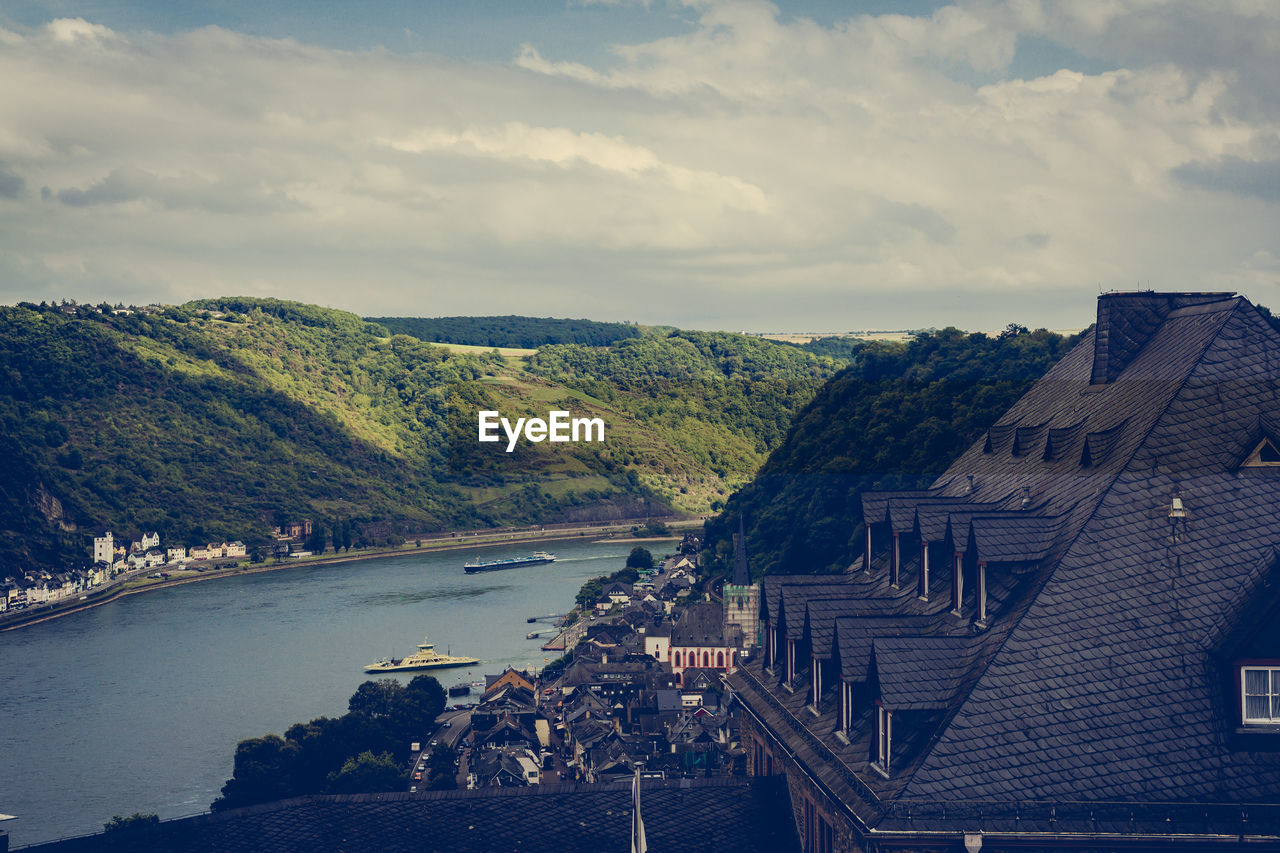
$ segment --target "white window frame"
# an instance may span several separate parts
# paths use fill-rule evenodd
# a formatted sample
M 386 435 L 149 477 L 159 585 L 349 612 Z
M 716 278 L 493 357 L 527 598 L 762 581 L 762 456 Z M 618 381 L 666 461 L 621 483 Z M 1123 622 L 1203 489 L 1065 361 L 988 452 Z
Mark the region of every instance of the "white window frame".
M 841 706 L 840 711 L 841 715 L 840 728 L 847 736 L 851 727 L 852 709 L 852 688 L 849 683 L 841 680 L 840 684 L 841 694 Z
M 1269 714 L 1268 718 L 1249 717 L 1246 694 L 1247 686 L 1247 674 L 1251 671 L 1260 671 L 1268 674 L 1268 698 L 1273 697 L 1280 693 L 1280 664 L 1272 665 L 1241 665 L 1240 670 L 1240 680 L 1241 718 L 1243 725 L 1280 725 L 1280 717 L 1271 712 L 1275 707 L 1276 703 L 1274 697 L 1268 702 Z
M 876 712 L 875 736 L 876 740 L 876 761 L 872 763 L 872 767 L 888 778 L 890 774 L 892 726 L 892 712 L 877 701 L 875 706 Z

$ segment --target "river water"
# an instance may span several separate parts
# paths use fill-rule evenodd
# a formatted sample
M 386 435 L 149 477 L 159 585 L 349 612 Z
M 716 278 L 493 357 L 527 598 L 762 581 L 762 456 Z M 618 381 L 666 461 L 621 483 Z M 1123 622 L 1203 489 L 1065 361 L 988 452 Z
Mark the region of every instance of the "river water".
M 405 556 L 212 580 L 128 597 L 87 611 L 0 635 L 0 813 L 19 816 L 0 825 L 15 846 L 97 831 L 115 814 L 155 812 L 165 819 L 205 811 L 231 773 L 235 746 L 240 740 L 286 729 L 291 723 L 345 713 L 348 698 L 366 677 L 361 666 L 380 657 L 410 653 L 427 634 L 440 650 L 481 658 L 483 665 L 433 672 L 445 687 L 511 666 L 540 668 L 549 655 L 525 634 L 550 623 L 526 624 L 526 616 L 566 612 L 584 580 L 622 568 L 631 542 L 571 542 L 543 545 L 560 557 L 552 564 L 468 575 L 461 570 L 464 560 L 526 554 L 526 546 L 492 547 Z

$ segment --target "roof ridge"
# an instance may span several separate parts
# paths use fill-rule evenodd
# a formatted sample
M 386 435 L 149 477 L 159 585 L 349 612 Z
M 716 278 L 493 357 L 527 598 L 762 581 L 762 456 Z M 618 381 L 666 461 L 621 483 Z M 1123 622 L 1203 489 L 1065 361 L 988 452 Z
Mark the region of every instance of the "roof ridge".
M 1230 318 L 1237 315 L 1243 298 L 1235 297 L 1236 304 L 1228 311 L 1223 311 L 1223 315 L 1212 335 L 1206 336 L 1206 341 L 1183 375 L 1157 415 L 1153 418 L 1125 462 L 1099 491 L 1092 508 L 1079 525 L 1075 533 L 1064 545 L 1060 554 L 1034 592 L 1021 607 L 1021 610 L 1005 629 L 1004 634 L 980 670 L 956 696 L 964 696 L 948 709 L 943 719 L 930 736 L 917 760 L 913 761 L 909 776 L 898 790 L 899 795 L 906 794 L 915 782 L 915 776 L 928 762 L 938 744 L 950 729 L 956 718 L 968 705 L 973 692 L 997 659 L 1001 657 L 1010 638 L 1016 634 L 1022 622 L 1053 578 L 1067 555 L 1093 520 L 1098 511 L 1139 452 L 1146 444 L 1152 433 L 1185 388 L 1191 376 L 1202 362 L 1207 351 L 1217 341 Z

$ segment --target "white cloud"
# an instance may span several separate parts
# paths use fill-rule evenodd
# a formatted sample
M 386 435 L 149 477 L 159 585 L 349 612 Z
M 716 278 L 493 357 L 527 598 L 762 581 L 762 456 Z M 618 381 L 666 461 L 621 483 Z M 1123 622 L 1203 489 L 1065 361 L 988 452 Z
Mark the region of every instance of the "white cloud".
M 61 295 L 116 299 L 115 292 L 166 298 L 249 291 L 317 301 L 372 313 L 533 312 L 737 327 L 956 323 L 994 329 L 1014 320 L 1060 326 L 1086 322 L 1096 286 L 1247 287 L 1265 303 L 1280 222 L 1271 187 L 1253 188 L 1253 175 L 1274 182 L 1280 111 L 1257 80 L 1263 52 L 1277 32 L 1275 5 L 1017 0 L 949 5 L 928 16 L 860 16 L 828 26 L 782 16 L 762 2 L 692 3 L 699 23 L 685 35 L 615 47 L 612 65 L 548 59 L 530 44 L 507 64 L 481 64 L 381 51 L 346 52 L 210 28 L 176 35 L 122 35 L 90 22 L 61 20 L 27 33 L 0 32 L 0 79 L 20 82 L 0 90 L 0 250 L 10 299 Z M 1029 34 L 1107 58 L 1114 70 L 1091 74 L 1068 70 L 1025 81 L 1008 75 L 1021 39 Z M 1006 312 L 1077 292 L 1079 311 L 1070 321 Z M 1201 42 L 1160 20 L 1204 22 L 1217 9 Z

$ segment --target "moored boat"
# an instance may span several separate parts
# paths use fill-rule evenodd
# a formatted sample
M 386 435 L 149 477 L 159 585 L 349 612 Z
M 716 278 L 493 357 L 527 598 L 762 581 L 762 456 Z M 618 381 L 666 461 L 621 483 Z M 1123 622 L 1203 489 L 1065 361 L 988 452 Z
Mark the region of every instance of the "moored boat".
M 364 667 L 364 672 L 393 672 L 455 667 L 478 664 L 479 660 L 475 658 L 442 654 L 436 651 L 434 644 L 424 639 L 423 643 L 419 644 L 416 652 L 401 659 L 391 658 L 384 658 Z

